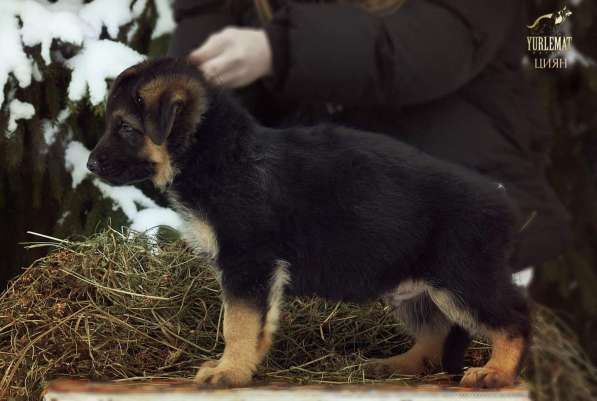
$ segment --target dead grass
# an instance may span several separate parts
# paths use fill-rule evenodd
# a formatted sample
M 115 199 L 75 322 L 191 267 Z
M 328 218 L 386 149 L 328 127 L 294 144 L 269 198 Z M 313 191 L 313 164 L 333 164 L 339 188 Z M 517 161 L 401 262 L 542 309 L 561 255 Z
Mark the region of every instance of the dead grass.
M 208 263 L 190 253 L 181 242 L 153 242 L 141 236 L 132 239 L 125 233 L 109 230 L 81 242 L 52 239 L 32 246 L 53 246 L 55 250 L 25 270 L 0 297 L 0 394 L 15 400 L 38 400 L 45 381 L 59 377 L 78 377 L 99 380 L 146 380 L 150 378 L 190 379 L 203 361 L 217 357 L 223 349 L 219 289 Z M 315 298 L 301 298 L 287 302 L 275 346 L 258 376 L 258 380 L 300 383 L 371 383 L 376 382 L 365 377 L 361 364 L 368 358 L 394 355 L 408 348 L 409 340 L 393 317 L 390 309 L 378 303 L 362 306 L 326 302 Z M 535 320 L 536 335 L 526 376 L 531 383 L 536 400 L 594 400 L 596 370 L 583 355 L 573 340 L 574 336 L 548 311 L 538 307 Z M 470 365 L 482 364 L 488 353 L 488 345 L 476 341 L 466 358 Z M 441 374 L 420 378 L 397 376 L 383 381 L 401 384 L 447 380 L 446 376 Z

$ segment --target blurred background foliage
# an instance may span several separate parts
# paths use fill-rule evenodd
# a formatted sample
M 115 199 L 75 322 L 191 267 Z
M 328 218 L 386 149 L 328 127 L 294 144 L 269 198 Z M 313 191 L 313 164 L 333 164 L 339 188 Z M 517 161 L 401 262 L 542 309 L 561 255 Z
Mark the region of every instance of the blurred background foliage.
M 597 343 L 593 340 L 597 329 L 597 64 L 578 62 L 564 70 L 532 70 L 529 75 L 538 89 L 548 114 L 554 133 L 551 161 L 548 172 L 550 180 L 572 217 L 573 240 L 570 248 L 558 259 L 537 268 L 530 292 L 535 300 L 554 309 L 574 330 L 593 361 L 597 363 Z M 570 25 L 573 44 L 579 53 L 592 60 L 597 60 L 597 1 L 571 1 L 569 7 L 573 12 Z M 561 9 L 562 1 L 550 0 L 533 0 L 530 5 L 529 16 L 534 17 Z
M 40 68 L 43 81 L 33 80 L 27 88 L 20 88 L 15 81 L 9 82 L 4 91 L 16 90 L 14 97 L 34 105 L 36 112 L 32 119 L 19 121 L 16 132 L 10 135 L 3 134 L 7 127 L 9 117 L 6 107 L 0 111 L 0 157 L 3 162 L 0 168 L 0 251 L 3 256 L 0 266 L 0 288 L 4 288 L 8 280 L 33 261 L 44 255 L 42 250 L 25 250 L 18 244 L 32 239 L 26 232 L 31 231 L 65 237 L 91 234 L 111 221 L 112 225 L 119 226 L 127 223 L 126 216 L 107 199 L 101 196 L 97 187 L 86 179 L 73 189 L 70 172 L 65 168 L 65 147 L 71 141 L 75 139 L 91 150 L 103 132 L 103 105 L 93 106 L 87 99 L 77 102 L 68 101 L 67 92 L 71 72 L 62 62 L 53 62 L 46 66 L 41 57 L 41 45 L 25 49 Z M 156 56 L 167 52 L 168 35 L 151 39 L 157 19 L 156 3 L 150 0 L 137 18 L 120 28 L 117 39 L 143 55 Z M 54 59 L 62 58 L 67 60 L 75 55 L 79 49 L 72 45 L 54 40 L 51 49 Z M 44 138 L 44 125 L 50 122 L 55 123 L 56 137 L 49 146 Z M 61 123 L 59 116 L 60 112 L 67 108 L 71 114 Z M 156 196 L 151 186 L 147 185 L 143 192 Z M 109 38 L 105 29 L 99 39 Z
M 25 251 L 19 243 L 33 239 L 26 234 L 28 230 L 63 237 L 91 234 L 110 221 L 113 226 L 125 225 L 126 217 L 118 210 L 114 210 L 112 203 L 99 195 L 98 189 L 86 180 L 73 189 L 70 174 L 65 168 L 64 152 L 66 143 L 73 138 L 91 149 L 103 131 L 103 109 L 83 101 L 72 105 L 67 102 L 66 90 L 71 72 L 60 63 L 52 63 L 41 72 L 47 78 L 41 82 L 33 81 L 28 88 L 17 88 L 16 97 L 35 105 L 36 113 L 33 118 L 20 122 L 15 135 L 0 135 L 0 156 L 3 162 L 0 168 L 0 250 L 3 256 L 0 268 L 0 288 L 23 267 L 42 256 L 41 249 Z M 595 362 L 597 362 L 597 342 L 592 341 L 597 328 L 597 69 L 594 63 L 578 62 L 564 70 L 529 70 L 529 76 L 535 84 L 546 107 L 554 132 L 549 177 L 573 218 L 574 243 L 560 258 L 536 269 L 535 279 L 529 291 L 535 300 L 554 309 L 575 331 Z M 573 12 L 570 25 L 573 43 L 580 53 L 593 60 L 597 60 L 597 2 L 573 0 L 569 5 Z M 156 5 L 150 0 L 137 22 L 139 27 L 130 36 L 131 23 L 120 28 L 119 39 L 144 55 L 157 56 L 165 53 L 168 43 L 168 35 L 152 39 L 152 32 L 156 22 Z M 45 120 L 56 121 L 59 113 L 67 106 L 71 115 L 58 126 L 56 140 L 48 147 L 43 138 L 43 124 Z M 563 2 L 554 0 L 529 0 L 529 16 L 534 17 L 560 9 Z M 52 48 L 67 58 L 74 53 L 71 45 L 54 42 Z M 8 113 L 0 112 L 0 133 L 7 127 Z M 41 58 L 39 46 L 26 49 L 37 61 Z M 150 186 L 144 186 L 142 191 L 156 197 Z

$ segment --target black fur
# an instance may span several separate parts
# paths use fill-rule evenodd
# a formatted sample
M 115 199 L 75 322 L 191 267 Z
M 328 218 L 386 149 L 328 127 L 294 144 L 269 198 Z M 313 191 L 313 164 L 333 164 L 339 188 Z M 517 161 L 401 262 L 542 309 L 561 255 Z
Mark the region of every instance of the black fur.
M 193 67 L 170 61 L 153 63 L 138 79 L 127 83 L 119 96 L 133 90 L 138 81 L 165 74 L 184 74 L 203 83 L 207 108 L 196 129 L 189 129 L 183 120 L 188 110 L 182 109 L 166 142 L 172 163 L 178 172 L 168 190 L 184 208 L 205 217 L 216 233 L 219 249 L 217 264 L 222 274 L 222 285 L 226 296 L 252 303 L 266 314 L 270 280 L 278 260 L 287 260 L 291 283 L 286 288 L 286 295 L 316 295 L 329 299 L 362 303 L 379 298 L 406 280 L 419 280 L 450 293 L 485 327 L 528 337 L 527 304 L 513 286 L 506 259 L 514 222 L 514 213 L 507 195 L 502 187 L 471 171 L 433 158 L 390 137 L 332 125 L 321 125 L 276 130 L 261 126 L 224 92 L 208 86 Z M 459 337 L 449 359 L 461 360 L 469 336 L 455 325 L 446 344 Z M 123 152 L 107 140 L 93 152 L 92 157 Z M 147 162 L 128 154 L 127 170 Z M 113 177 L 104 177 L 118 183 L 126 182 L 115 173 Z M 109 110 L 120 100 L 112 98 Z
M 444 371 L 451 375 L 461 375 L 464 363 L 464 354 L 471 342 L 471 338 L 469 333 L 459 325 L 453 325 L 444 343 L 442 361 L 442 366 Z

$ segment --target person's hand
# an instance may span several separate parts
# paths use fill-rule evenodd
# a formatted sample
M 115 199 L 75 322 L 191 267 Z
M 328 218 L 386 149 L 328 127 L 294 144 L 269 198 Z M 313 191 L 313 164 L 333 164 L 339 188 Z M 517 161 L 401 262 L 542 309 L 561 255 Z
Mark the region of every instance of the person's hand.
M 215 84 L 231 88 L 236 88 L 246 86 L 259 79 L 270 74 L 272 70 L 272 52 L 267 36 L 262 29 L 245 29 L 229 27 L 212 35 L 198 48 L 189 55 L 189 60 L 201 70 L 207 79 Z

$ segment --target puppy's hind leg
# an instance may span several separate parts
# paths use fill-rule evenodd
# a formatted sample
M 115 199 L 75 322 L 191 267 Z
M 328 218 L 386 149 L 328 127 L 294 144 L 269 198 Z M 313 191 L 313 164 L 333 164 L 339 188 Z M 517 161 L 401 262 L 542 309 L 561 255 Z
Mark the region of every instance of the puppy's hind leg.
M 473 294 L 469 291 L 464 291 L 457 295 L 450 290 L 433 288 L 429 291 L 431 298 L 442 311 L 454 322 L 466 328 L 471 332 L 477 332 L 489 338 L 492 344 L 492 353 L 489 361 L 482 367 L 467 369 L 461 381 L 462 385 L 472 387 L 492 388 L 512 385 L 516 379 L 528 344 L 530 329 L 527 304 L 523 297 L 512 284 L 504 280 L 500 282 L 498 286 L 493 285 L 494 291 L 488 286 L 481 296 Z
M 444 345 L 451 329 L 451 324 L 434 304 L 426 294 L 401 302 L 392 302 L 391 297 L 387 300 L 394 306 L 396 315 L 405 325 L 407 329 L 415 338 L 415 343 L 409 350 L 402 354 L 384 359 L 373 360 L 365 366 L 367 373 L 376 377 L 386 377 L 394 373 L 409 375 L 420 375 L 441 367 L 444 353 Z

